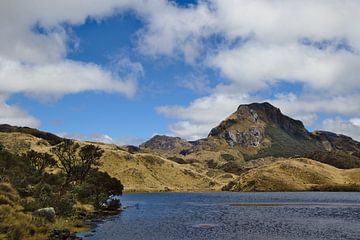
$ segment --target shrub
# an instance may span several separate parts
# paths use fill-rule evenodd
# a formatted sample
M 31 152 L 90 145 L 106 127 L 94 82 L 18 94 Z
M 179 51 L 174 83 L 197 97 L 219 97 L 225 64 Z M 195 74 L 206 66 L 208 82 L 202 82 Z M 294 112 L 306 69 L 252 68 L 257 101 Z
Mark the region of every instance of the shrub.
M 110 176 L 106 173 L 97 171 L 91 171 L 91 172 L 82 184 L 78 186 L 76 186 L 74 190 L 78 197 L 81 202 L 86 203 L 92 203 L 95 207 L 99 207 L 101 203 L 106 201 L 112 195 L 121 195 L 123 190 L 123 186 L 119 180 Z

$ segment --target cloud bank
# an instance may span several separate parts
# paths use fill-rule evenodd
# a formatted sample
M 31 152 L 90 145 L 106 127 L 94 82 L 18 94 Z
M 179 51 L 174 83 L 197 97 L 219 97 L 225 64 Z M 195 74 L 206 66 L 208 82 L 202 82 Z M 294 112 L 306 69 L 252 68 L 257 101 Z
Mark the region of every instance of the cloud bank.
M 120 74 L 95 64 L 72 61 L 66 58 L 67 54 L 77 44 L 66 27 L 84 24 L 87 18 L 101 20 L 130 10 L 143 22 L 143 26 L 136 34 L 136 50 L 144 56 L 157 59 L 168 57 L 183 61 L 195 68 L 215 69 L 224 82 L 211 89 L 206 89 L 206 95 L 192 101 L 186 106 L 158 106 L 157 112 L 179 120 L 169 126 L 170 133 L 190 139 L 206 136 L 211 127 L 236 109 L 237 105 L 254 101 L 269 101 L 283 109 L 286 114 L 300 118 L 310 125 L 317 120 L 319 114 L 329 115 L 328 120 L 323 121 L 322 127 L 330 126 L 335 115 L 359 129 L 358 125 L 351 123 L 350 119 L 358 119 L 360 115 L 360 29 L 355 24 L 360 21 L 360 2 L 356 0 L 290 0 L 286 1 L 276 0 L 201 0 L 196 4 L 181 7 L 172 1 L 160 0 L 116 0 L 102 1 L 98 0 L 30 1 L 5 0 L 0 2 L 0 94 L 7 96 L 16 93 L 25 93 L 36 96 L 52 96 L 60 97 L 65 94 L 86 91 L 116 92 L 130 96 L 136 91 L 136 77 L 144 73 L 142 68 L 134 67 L 135 75 L 127 74 L 125 78 Z M 6 104 L 6 98 L 2 98 L 0 107 L 4 110 L 0 119 L 23 119 L 11 122 L 33 126 L 39 123 L 25 112 L 17 107 Z M 265 97 L 258 93 L 280 83 L 302 86 L 300 91 L 284 90 Z M 197 91 L 201 90 L 197 83 L 187 85 Z M 341 131 L 340 125 L 334 124 L 333 131 Z M 356 136 L 357 130 L 349 131 L 352 136 Z

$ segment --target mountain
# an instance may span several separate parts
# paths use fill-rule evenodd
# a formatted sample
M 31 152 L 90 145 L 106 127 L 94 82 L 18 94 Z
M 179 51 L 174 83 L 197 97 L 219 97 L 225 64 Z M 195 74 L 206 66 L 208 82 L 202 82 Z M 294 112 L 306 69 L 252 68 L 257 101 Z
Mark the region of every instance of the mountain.
M 163 136 L 157 135 L 153 137 L 148 141 L 140 145 L 140 148 L 149 149 L 150 149 L 155 152 L 158 152 L 164 154 L 170 154 L 170 155 L 178 153 L 185 149 L 190 149 L 193 145 L 189 142 L 185 140 L 178 137 L 173 137 L 162 135 Z
M 266 102 L 264 103 L 255 103 L 247 105 L 240 105 L 236 111 L 223 121 L 216 127 L 211 130 L 208 138 L 225 139 L 229 146 L 238 148 L 244 154 L 244 158 L 248 160 L 267 156 L 288 157 L 297 155 L 302 156 L 315 151 L 324 150 L 323 146 L 311 136 L 313 135 L 307 131 L 301 121 L 293 119 L 285 115 L 277 108 Z
M 306 129 L 301 121 L 293 119 L 283 114 L 281 110 L 266 102 L 240 105 L 236 111 L 211 130 L 206 138 L 190 142 L 177 138 L 170 138 L 174 141 L 180 142 L 182 144 L 170 145 L 157 152 L 175 161 L 185 163 L 195 163 L 206 168 L 220 170 L 243 177 L 236 180 L 242 182 L 249 177 L 243 175 L 251 170 L 257 172 L 254 176 L 277 167 L 265 168 L 272 165 L 279 166 L 276 162 L 282 160 L 289 160 L 291 164 L 303 166 L 305 172 L 309 172 L 320 165 L 330 165 L 339 169 L 345 169 L 360 168 L 360 143 L 346 136 L 324 131 L 318 131 L 310 132 Z M 167 138 L 152 138 L 140 147 L 149 151 L 158 151 L 153 147 L 166 145 Z M 304 165 L 297 163 L 303 159 L 311 159 L 317 161 L 315 165 L 311 163 Z M 303 190 L 309 188 L 303 188 L 294 187 L 294 190 Z M 295 173 L 286 173 L 291 176 Z M 274 160 L 269 162 L 269 158 Z M 268 190 L 272 190 L 264 186 Z
M 139 146 L 117 146 L 113 144 L 93 143 L 104 150 L 100 170 L 107 172 L 113 177 L 120 179 L 127 191 L 211 191 L 223 189 L 233 191 L 279 191 L 328 190 L 359 190 L 360 180 L 359 174 L 360 164 L 360 143 L 346 136 L 324 131 L 308 132 L 302 122 L 291 118 L 285 115 L 277 108 L 268 103 L 253 103 L 239 106 L 236 111 L 211 130 L 206 138 L 190 141 L 175 137 L 157 135 Z M 14 153 L 21 154 L 31 149 L 41 152 L 49 152 L 52 147 L 62 141 L 61 137 L 35 129 L 0 125 L 0 144 Z M 82 145 L 91 143 L 78 141 Z
M 148 141 L 141 145 L 142 148 L 166 154 L 178 154 L 184 156 L 194 153 L 198 155 L 203 151 L 212 151 L 216 152 L 221 151 L 237 152 L 245 161 L 269 156 L 276 157 L 280 157 L 309 156 L 314 153 L 323 152 L 340 152 L 349 154 L 360 159 L 360 143 L 346 136 L 324 131 L 315 131 L 311 133 L 306 129 L 301 121 L 293 119 L 283 114 L 280 109 L 275 107 L 269 103 L 265 102 L 263 103 L 255 103 L 244 105 L 240 105 L 237 110 L 218 125 L 212 129 L 206 138 L 191 142 L 179 138 L 163 136 L 156 136 Z

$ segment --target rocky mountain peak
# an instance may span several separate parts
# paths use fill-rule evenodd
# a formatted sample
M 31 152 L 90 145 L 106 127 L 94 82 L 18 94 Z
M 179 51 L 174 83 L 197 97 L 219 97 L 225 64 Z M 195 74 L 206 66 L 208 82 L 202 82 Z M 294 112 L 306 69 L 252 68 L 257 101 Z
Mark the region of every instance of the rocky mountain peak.
M 295 120 L 283 114 L 279 109 L 267 102 L 262 103 L 253 103 L 239 106 L 236 112 L 235 112 L 210 131 L 209 137 L 220 137 L 226 139 L 230 146 L 234 146 L 238 145 L 242 147 L 256 147 L 260 145 L 265 136 L 265 128 L 268 126 L 272 126 L 280 128 L 292 136 L 301 138 L 310 139 L 310 134 L 305 128 L 302 122 L 298 120 Z

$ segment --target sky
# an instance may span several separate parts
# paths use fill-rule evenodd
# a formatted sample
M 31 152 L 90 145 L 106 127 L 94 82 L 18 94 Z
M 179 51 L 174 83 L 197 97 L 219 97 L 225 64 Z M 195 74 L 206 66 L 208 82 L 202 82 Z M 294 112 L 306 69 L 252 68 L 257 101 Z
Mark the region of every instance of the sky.
M 164 0 L 51 0 L 1 0 L 0 5 L 0 122 L 18 126 L 29 126 L 70 138 L 121 144 L 138 144 L 158 133 L 177 136 L 190 140 L 206 137 L 210 130 L 242 104 L 267 101 L 280 108 L 284 114 L 303 121 L 308 130 L 326 130 L 348 135 L 360 141 L 360 28 L 356 25 L 360 20 L 360 1 L 354 0 L 195 0 L 168 1 Z

